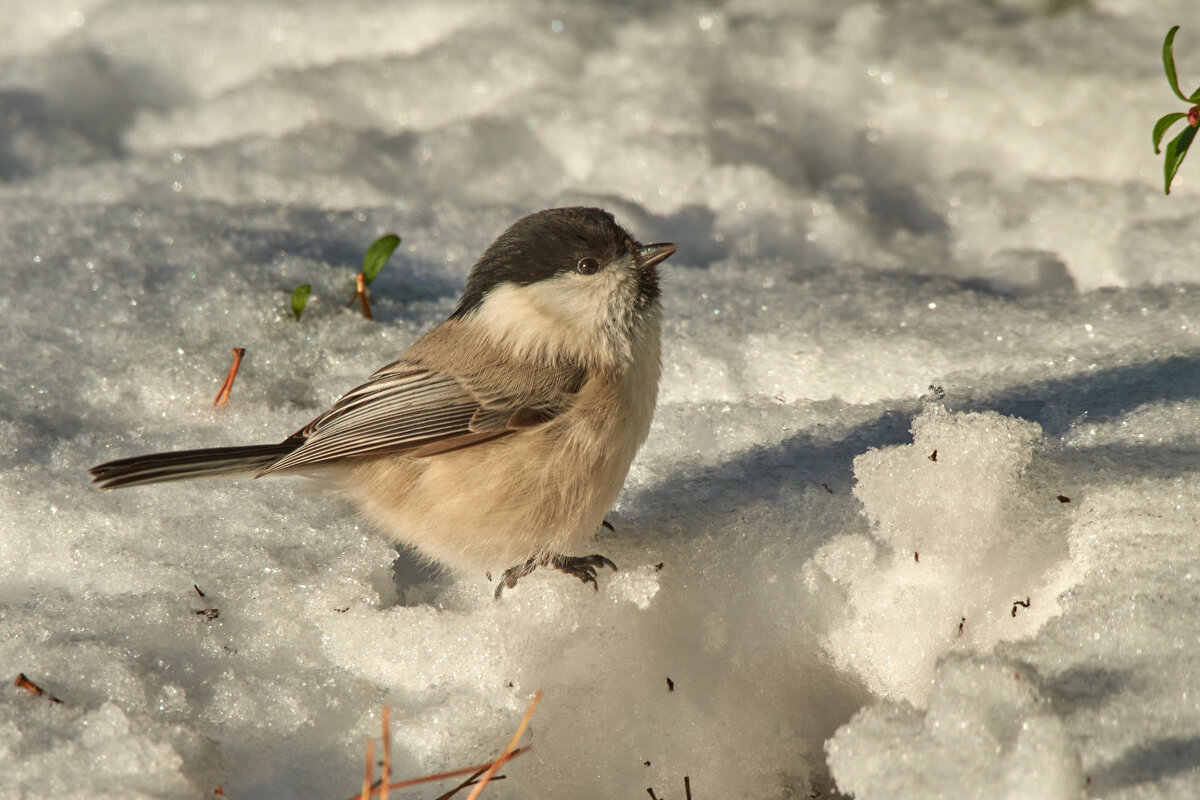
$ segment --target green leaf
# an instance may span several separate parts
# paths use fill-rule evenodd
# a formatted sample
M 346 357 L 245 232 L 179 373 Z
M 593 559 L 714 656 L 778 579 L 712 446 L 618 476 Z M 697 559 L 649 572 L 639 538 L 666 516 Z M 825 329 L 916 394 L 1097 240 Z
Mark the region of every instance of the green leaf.
M 392 234 L 377 239 L 369 248 L 364 257 L 362 271 L 366 285 L 372 283 L 401 241 L 399 236 Z
M 292 292 L 290 302 L 291 310 L 298 322 L 307 305 L 311 294 L 311 284 L 301 284 Z
M 1175 112 L 1166 115 L 1159 119 L 1156 123 L 1153 130 L 1153 142 L 1156 155 L 1160 152 L 1160 143 L 1167 130 L 1176 122 L 1187 117 L 1187 113 Z
M 1189 125 L 1179 135 L 1166 146 L 1165 151 L 1164 171 L 1165 177 L 1165 193 L 1169 194 L 1171 184 L 1191 144 L 1197 133 L 1198 129 Z
M 1172 51 L 1174 38 L 1180 26 L 1176 25 L 1170 29 L 1164 41 L 1162 54 L 1164 70 L 1169 83 L 1174 93 L 1182 100 L 1186 102 L 1195 102 L 1181 92 L 1178 86 L 1178 81 Z

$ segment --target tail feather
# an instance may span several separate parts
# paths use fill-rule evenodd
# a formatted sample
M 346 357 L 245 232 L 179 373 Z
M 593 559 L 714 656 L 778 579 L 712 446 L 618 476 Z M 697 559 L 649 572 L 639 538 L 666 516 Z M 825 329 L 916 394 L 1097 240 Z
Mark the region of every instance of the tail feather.
M 102 489 L 113 489 L 122 487 L 189 479 L 258 473 L 298 447 L 298 442 L 277 444 L 203 449 L 152 454 L 116 460 L 92 467 L 89 471 L 94 482 Z

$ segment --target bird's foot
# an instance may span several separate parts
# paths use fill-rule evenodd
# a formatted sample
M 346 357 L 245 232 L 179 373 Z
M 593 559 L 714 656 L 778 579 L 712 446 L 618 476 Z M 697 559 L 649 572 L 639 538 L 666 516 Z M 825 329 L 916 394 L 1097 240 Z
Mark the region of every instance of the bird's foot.
M 540 564 L 545 563 L 544 558 L 532 557 L 523 564 L 512 567 L 504 571 L 497 586 L 493 597 L 498 600 L 501 596 L 504 589 L 507 588 L 511 589 L 515 587 L 519 579 L 528 575 L 534 571 Z
M 577 578 L 586 584 L 590 582 L 598 592 L 597 568 L 608 567 L 617 572 L 617 566 L 610 560 L 602 555 L 595 554 L 588 556 L 577 557 L 573 556 L 535 557 L 531 558 L 524 563 L 505 570 L 495 590 L 494 597 L 499 600 L 505 588 L 513 589 L 519 580 L 533 572 L 538 566 L 549 565 L 560 571 Z
M 591 583 L 598 592 L 597 568 L 610 567 L 614 572 L 618 569 L 613 562 L 602 555 L 594 554 L 589 556 L 578 557 L 568 556 L 555 556 L 550 561 L 551 565 L 560 571 L 580 579 L 584 584 Z

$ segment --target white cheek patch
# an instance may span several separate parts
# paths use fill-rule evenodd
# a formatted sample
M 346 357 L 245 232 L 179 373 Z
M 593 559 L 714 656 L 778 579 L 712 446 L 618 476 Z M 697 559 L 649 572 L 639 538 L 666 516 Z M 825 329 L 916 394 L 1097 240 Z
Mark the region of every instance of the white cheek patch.
M 538 355 L 554 359 L 562 358 L 591 363 L 601 361 L 614 362 L 628 352 L 628 345 L 613 333 L 623 322 L 633 302 L 636 288 L 633 273 L 614 265 L 595 275 L 589 276 L 566 273 L 525 286 L 503 284 L 490 291 L 477 311 L 478 317 L 492 336 L 520 354 L 528 356 Z

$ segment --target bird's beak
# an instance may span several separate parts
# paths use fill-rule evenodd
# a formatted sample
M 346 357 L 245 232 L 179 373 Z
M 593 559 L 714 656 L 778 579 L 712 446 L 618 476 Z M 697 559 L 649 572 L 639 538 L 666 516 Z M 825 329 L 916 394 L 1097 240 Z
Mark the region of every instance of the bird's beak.
M 638 250 L 638 257 L 643 269 L 649 268 L 658 264 L 668 258 L 677 251 L 677 246 L 673 243 L 654 243 L 641 246 Z

